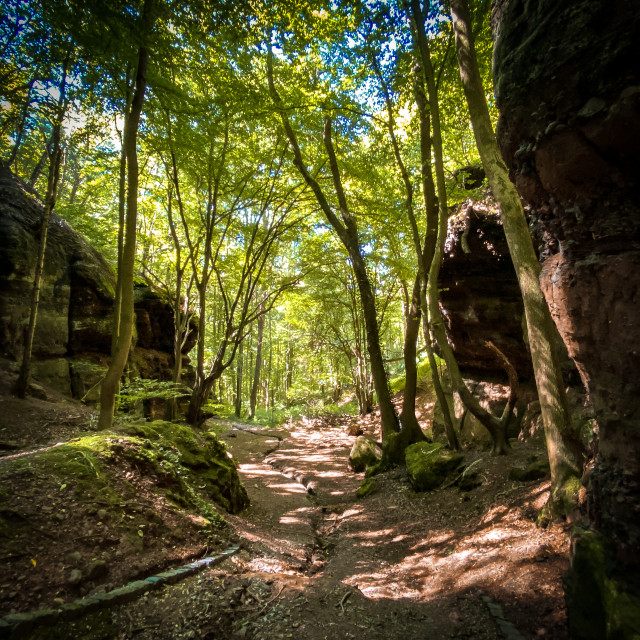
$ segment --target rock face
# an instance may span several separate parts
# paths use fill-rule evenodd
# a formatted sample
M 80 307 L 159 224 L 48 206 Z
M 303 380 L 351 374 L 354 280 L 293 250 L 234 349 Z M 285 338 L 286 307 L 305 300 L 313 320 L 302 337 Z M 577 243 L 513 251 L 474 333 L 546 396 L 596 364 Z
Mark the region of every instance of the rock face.
M 112 311 L 115 285 L 113 270 L 103 257 L 65 222 L 53 213 L 49 224 L 42 286 L 33 351 L 33 376 L 67 395 L 81 398 L 96 383 L 110 351 Z M 0 167 L 0 321 L 0 356 L 17 361 L 21 356 L 28 317 L 42 208 L 36 194 L 28 191 L 5 167 Z M 137 340 L 132 360 L 140 376 L 150 378 L 169 379 L 172 356 L 173 314 L 170 306 L 146 285 L 136 286 L 135 308 Z M 194 345 L 194 330 L 182 353 L 187 353 Z
M 498 131 L 503 154 L 522 197 L 531 205 L 543 263 L 541 283 L 561 335 L 589 393 L 599 424 L 599 452 L 588 482 L 588 518 L 594 530 L 602 536 L 604 557 L 592 562 L 586 555 L 593 544 L 575 544 L 574 568 L 579 566 L 584 586 L 599 589 L 601 620 L 580 626 L 581 613 L 575 602 L 594 600 L 577 586 L 570 587 L 570 623 L 576 635 L 592 628 L 591 637 L 629 637 L 640 631 L 611 604 L 614 592 L 637 599 L 640 574 L 640 375 L 638 364 L 640 329 L 638 309 L 640 290 L 640 191 L 637 155 L 640 144 L 640 67 L 636 64 L 640 16 L 636 3 L 579 0 L 572 2 L 549 0 L 501 0 L 494 5 L 495 52 L 494 69 L 497 100 L 501 115 Z M 584 567 L 606 567 L 604 583 L 600 577 L 584 580 Z
M 530 356 L 523 337 L 523 302 L 495 201 L 488 195 L 483 202 L 466 201 L 450 219 L 445 254 L 440 274 L 441 303 L 447 326 L 447 333 L 461 370 L 481 377 L 506 377 L 498 357 L 484 344 L 490 340 L 506 355 L 521 377 L 530 377 L 532 372 Z

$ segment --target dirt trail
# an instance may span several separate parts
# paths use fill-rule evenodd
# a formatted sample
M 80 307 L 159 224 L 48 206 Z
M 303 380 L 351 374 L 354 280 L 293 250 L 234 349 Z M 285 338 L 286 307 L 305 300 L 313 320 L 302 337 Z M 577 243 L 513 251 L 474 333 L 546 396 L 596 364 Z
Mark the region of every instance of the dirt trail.
M 359 500 L 354 493 L 364 477 L 349 471 L 346 460 L 353 441 L 346 429 L 303 422 L 278 431 L 240 424 L 221 436 L 238 462 L 252 505 L 240 515 L 227 518 L 243 545 L 242 552 L 227 562 L 181 583 L 150 594 L 133 603 L 56 630 L 55 638 L 132 638 L 144 640 L 171 638 L 223 638 L 331 640 L 354 638 L 415 640 L 465 637 L 483 640 L 566 637 L 561 578 L 566 566 L 566 533 L 561 526 L 540 532 L 530 518 L 546 497 L 547 483 L 515 484 L 506 480 L 506 459 L 482 458 L 484 484 L 467 495 L 454 487 L 425 494 L 412 493 L 403 468 L 377 477 L 377 493 Z M 524 461 L 532 452 L 524 445 L 510 456 L 509 465 Z

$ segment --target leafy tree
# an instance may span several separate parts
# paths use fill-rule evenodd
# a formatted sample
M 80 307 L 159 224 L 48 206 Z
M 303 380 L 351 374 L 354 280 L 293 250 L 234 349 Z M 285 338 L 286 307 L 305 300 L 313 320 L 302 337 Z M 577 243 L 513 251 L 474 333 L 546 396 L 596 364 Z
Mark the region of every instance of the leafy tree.
M 349 208 L 332 137 L 333 124 L 331 116 L 324 116 L 323 140 L 340 217 L 336 215 L 322 187 L 309 170 L 303 158 L 297 135 L 291 125 L 287 110 L 275 85 L 273 69 L 273 51 L 269 49 L 267 64 L 267 75 L 270 93 L 281 120 L 294 155 L 293 163 L 313 192 L 324 215 L 337 234 L 348 253 L 358 286 L 365 322 L 370 361 L 376 394 L 381 413 L 383 446 L 388 446 L 391 434 L 399 432 L 400 426 L 390 396 L 384 362 L 380 347 L 378 322 L 374 295 L 361 247 L 356 220 Z

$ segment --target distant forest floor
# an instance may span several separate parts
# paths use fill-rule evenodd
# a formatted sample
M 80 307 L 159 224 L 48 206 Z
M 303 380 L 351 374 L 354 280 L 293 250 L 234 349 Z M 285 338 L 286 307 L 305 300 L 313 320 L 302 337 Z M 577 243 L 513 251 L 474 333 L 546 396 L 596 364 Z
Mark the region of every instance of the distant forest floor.
M 225 516 L 229 525 L 220 535 L 219 547 L 239 541 L 243 550 L 225 562 L 177 584 L 154 591 L 133 602 L 53 628 L 39 627 L 30 638 L 142 639 L 199 638 L 299 639 L 312 640 L 360 638 L 409 640 L 450 638 L 497 639 L 567 638 L 562 579 L 568 565 L 568 530 L 559 523 L 543 531 L 535 527 L 535 515 L 548 496 L 549 481 L 514 482 L 508 479 L 509 468 L 523 466 L 532 455 L 544 455 L 534 444 L 515 443 L 510 456 L 495 458 L 483 451 L 465 451 L 466 463 L 476 460 L 482 484 L 467 493 L 454 486 L 425 493 L 414 493 L 402 466 L 375 477 L 372 493 L 360 499 L 355 494 L 365 477 L 351 472 L 346 461 L 355 437 L 348 435 L 349 417 L 305 420 L 275 430 L 238 422 L 219 421 L 215 428 L 236 459 L 252 505 L 237 516 Z M 0 394 L 0 441 L 24 450 L 77 435 L 87 423 L 88 408 L 72 402 L 36 400 L 18 401 L 6 395 L 6 386 Z M 32 608 L 34 588 L 43 593 L 49 585 L 35 586 L 18 576 L 0 589 L 11 592 L 12 607 L 21 612 Z M 187 535 L 183 543 L 166 550 L 171 566 L 209 550 L 197 549 Z M 36 509 L 23 515 L 38 529 L 51 527 L 50 515 Z M 116 567 L 109 567 L 104 576 L 96 575 L 95 585 L 118 586 Z M 364 433 L 379 436 L 376 415 L 359 421 Z M 39 552 L 38 565 L 50 563 L 46 545 Z M 37 491 L 37 487 L 3 485 L 4 490 Z M 86 541 L 78 538 L 76 545 L 80 553 Z M 70 503 L 66 522 L 75 517 Z M 86 524 L 78 520 L 75 525 L 80 532 Z M 131 564 L 131 558 L 125 555 L 121 562 Z

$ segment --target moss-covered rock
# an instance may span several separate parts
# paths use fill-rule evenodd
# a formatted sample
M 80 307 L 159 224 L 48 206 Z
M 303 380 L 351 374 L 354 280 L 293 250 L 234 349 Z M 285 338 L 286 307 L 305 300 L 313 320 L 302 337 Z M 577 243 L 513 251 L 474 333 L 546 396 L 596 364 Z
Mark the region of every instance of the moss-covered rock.
M 640 637 L 640 593 L 626 581 L 626 576 L 612 576 L 609 567 L 612 553 L 603 537 L 594 530 L 577 530 L 573 530 L 573 545 L 571 557 L 571 567 L 565 579 L 565 593 L 567 602 L 569 629 L 572 638 L 579 638 L 583 640 L 599 640 L 603 638 L 621 640 L 636 639 Z
M 509 479 L 522 482 L 537 480 L 546 477 L 550 474 L 550 469 L 548 461 L 544 460 L 534 460 L 524 467 L 513 467 L 509 472 Z
M 210 432 L 203 439 L 199 438 L 190 426 L 164 421 L 131 423 L 124 428 L 133 434 L 145 438 L 154 443 L 155 447 L 164 454 L 171 452 L 177 457 L 177 461 L 200 488 L 204 487 L 210 498 L 234 514 L 249 504 L 249 500 L 245 490 L 241 483 L 235 462 L 228 453 L 224 445 Z M 156 461 L 157 465 L 164 471 L 164 467 Z
M 358 436 L 355 441 L 349 456 L 349 463 L 353 471 L 357 473 L 365 471 L 367 467 L 376 465 L 382 458 L 382 450 L 378 444 L 369 436 Z
M 378 485 L 376 481 L 372 479 L 367 479 L 360 485 L 355 494 L 357 498 L 362 498 L 377 492 L 378 490 Z
M 462 454 L 448 450 L 440 443 L 421 442 L 408 446 L 405 453 L 406 466 L 412 486 L 417 491 L 425 491 L 435 489 L 443 483 L 448 473 L 456 469 L 461 463 L 463 459 Z

